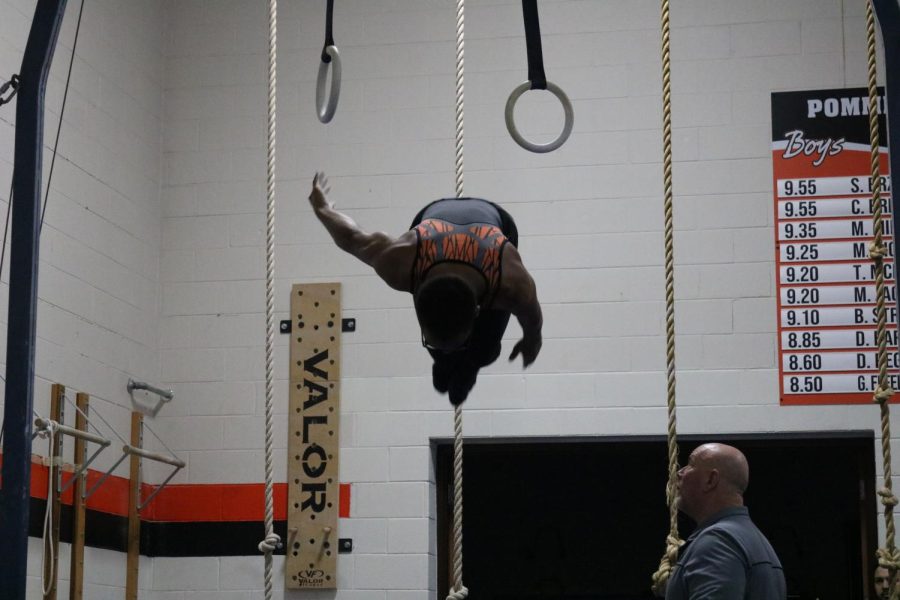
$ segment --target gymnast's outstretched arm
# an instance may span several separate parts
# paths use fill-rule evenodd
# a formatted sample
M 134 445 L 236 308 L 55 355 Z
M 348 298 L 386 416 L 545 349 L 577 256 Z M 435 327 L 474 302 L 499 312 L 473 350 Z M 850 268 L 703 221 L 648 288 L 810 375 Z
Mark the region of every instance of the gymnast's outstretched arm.
M 382 232 L 369 233 L 365 231 L 350 217 L 336 210 L 327 197 L 330 188 L 325 173 L 317 172 L 314 178 L 309 200 L 316 216 L 325 227 L 339 248 L 349 253 L 368 265 L 373 267 L 378 275 L 393 288 L 402 291 L 409 291 L 409 276 L 415 249 L 409 245 L 405 235 L 397 240 Z

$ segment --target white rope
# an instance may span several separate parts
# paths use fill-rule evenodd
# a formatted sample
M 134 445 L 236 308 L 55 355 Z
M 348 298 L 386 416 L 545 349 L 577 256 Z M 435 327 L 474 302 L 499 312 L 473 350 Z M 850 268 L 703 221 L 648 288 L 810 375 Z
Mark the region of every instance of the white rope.
M 456 142 L 455 149 L 456 194 L 459 198 L 463 195 L 464 169 L 463 150 L 464 134 L 464 0 L 457 0 L 457 40 L 456 63 Z
M 269 56 L 268 113 L 267 191 L 266 268 L 266 347 L 265 370 L 266 381 L 265 412 L 265 538 L 259 545 L 259 549 L 264 555 L 264 598 L 268 600 L 272 599 L 273 553 L 281 544 L 280 538 L 274 531 L 273 484 L 273 376 L 274 318 L 274 222 L 275 200 L 275 153 L 276 131 L 276 89 L 277 9 L 277 0 L 269 0 Z
M 462 404 L 454 406 L 454 452 L 453 467 L 454 489 L 453 526 L 452 536 L 453 544 L 453 585 L 446 600 L 465 600 L 468 595 L 468 589 L 464 586 L 462 574 L 463 558 L 463 441 L 462 414 Z M 464 0 L 457 0 L 457 41 L 456 64 L 456 153 L 455 161 L 456 189 L 457 198 L 463 196 L 464 170 L 463 149 L 464 135 Z
M 468 589 L 464 586 L 462 577 L 463 555 L 463 450 L 462 411 L 461 404 L 454 407 L 454 456 L 453 465 L 454 487 L 453 528 L 452 536 L 453 548 L 453 577 L 454 585 L 447 597 L 447 600 L 465 600 L 468 595 Z
M 57 426 L 56 422 L 47 419 L 47 428 L 37 434 L 41 437 L 47 437 L 49 441 L 48 455 L 49 459 L 48 480 L 48 489 L 42 536 L 44 550 L 42 554 L 41 568 L 42 572 L 42 586 L 43 596 L 47 597 L 52 590 L 55 582 L 53 577 L 48 577 L 48 573 L 52 575 L 55 570 L 56 557 L 52 540 L 48 538 L 48 532 L 52 537 L 53 523 L 53 499 L 56 492 L 55 476 L 59 460 L 55 453 Z M 45 561 L 49 554 L 50 568 L 46 568 Z

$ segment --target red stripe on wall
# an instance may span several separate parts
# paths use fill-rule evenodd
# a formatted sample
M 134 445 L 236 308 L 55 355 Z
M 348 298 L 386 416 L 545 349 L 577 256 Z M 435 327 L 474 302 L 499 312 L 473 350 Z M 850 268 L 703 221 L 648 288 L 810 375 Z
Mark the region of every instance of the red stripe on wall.
M 350 518 L 351 496 L 351 486 L 348 482 L 340 484 L 339 503 L 339 518 Z
M 264 483 L 244 484 L 168 484 L 141 513 L 142 520 L 164 522 L 217 522 L 264 521 Z M 87 509 L 120 516 L 128 516 L 128 479 L 112 475 L 106 480 L 87 501 Z M 49 468 L 43 464 L 42 457 L 33 455 L 31 473 L 31 497 L 42 499 L 47 498 Z M 274 520 L 284 521 L 287 517 L 287 483 L 275 483 L 273 488 Z M 349 483 L 340 484 L 339 505 L 339 517 L 349 519 L 351 487 Z M 88 469 L 86 490 L 90 490 L 104 474 Z M 63 495 L 62 502 L 71 506 L 73 489 L 71 486 Z M 146 498 L 154 491 L 154 485 L 142 484 L 142 497 Z M 72 476 L 72 472 L 63 472 L 64 486 Z
M 265 489 L 263 484 L 252 484 L 173 484 L 164 489 L 147 508 L 150 514 L 145 513 L 141 516 L 147 520 L 171 522 L 212 521 L 264 521 L 264 497 Z M 285 483 L 276 483 L 273 487 L 274 520 L 286 520 L 287 488 Z

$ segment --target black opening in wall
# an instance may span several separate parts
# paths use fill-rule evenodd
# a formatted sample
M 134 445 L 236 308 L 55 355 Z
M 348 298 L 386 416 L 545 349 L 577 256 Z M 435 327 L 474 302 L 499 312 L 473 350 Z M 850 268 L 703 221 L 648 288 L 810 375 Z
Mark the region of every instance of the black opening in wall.
M 466 443 L 464 483 L 464 579 L 471 600 L 601 600 L 651 598 L 650 577 L 659 564 L 668 527 L 668 513 L 665 505 L 666 451 L 664 439 L 631 438 L 603 439 L 584 441 L 475 441 Z M 729 443 L 744 451 L 750 464 L 750 485 L 744 498 L 752 518 L 771 541 L 785 568 L 790 598 L 806 600 L 861 600 L 872 597 L 872 574 L 877 543 L 874 439 L 872 431 L 736 436 L 681 437 L 681 465 L 696 446 L 709 440 Z M 450 543 L 452 480 L 452 443 L 436 441 L 438 597 L 446 597 L 450 575 Z M 685 538 L 695 525 L 683 517 L 679 529 Z

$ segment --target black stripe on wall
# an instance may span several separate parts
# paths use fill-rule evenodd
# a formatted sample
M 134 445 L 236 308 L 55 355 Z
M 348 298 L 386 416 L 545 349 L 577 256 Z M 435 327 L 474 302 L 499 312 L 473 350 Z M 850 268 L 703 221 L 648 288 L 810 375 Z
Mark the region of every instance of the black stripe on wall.
M 193 557 L 214 556 L 259 556 L 258 543 L 264 539 L 265 530 L 263 522 L 145 522 L 141 523 L 140 554 L 146 556 Z M 85 542 L 86 546 L 124 552 L 127 548 L 127 517 L 86 510 Z M 29 533 L 31 537 L 42 538 L 46 500 L 31 498 L 29 517 Z M 60 542 L 72 543 L 72 507 L 65 505 L 61 506 L 60 528 Z M 286 521 L 275 521 L 275 532 L 286 541 Z M 274 552 L 282 556 L 285 552 L 283 548 Z

